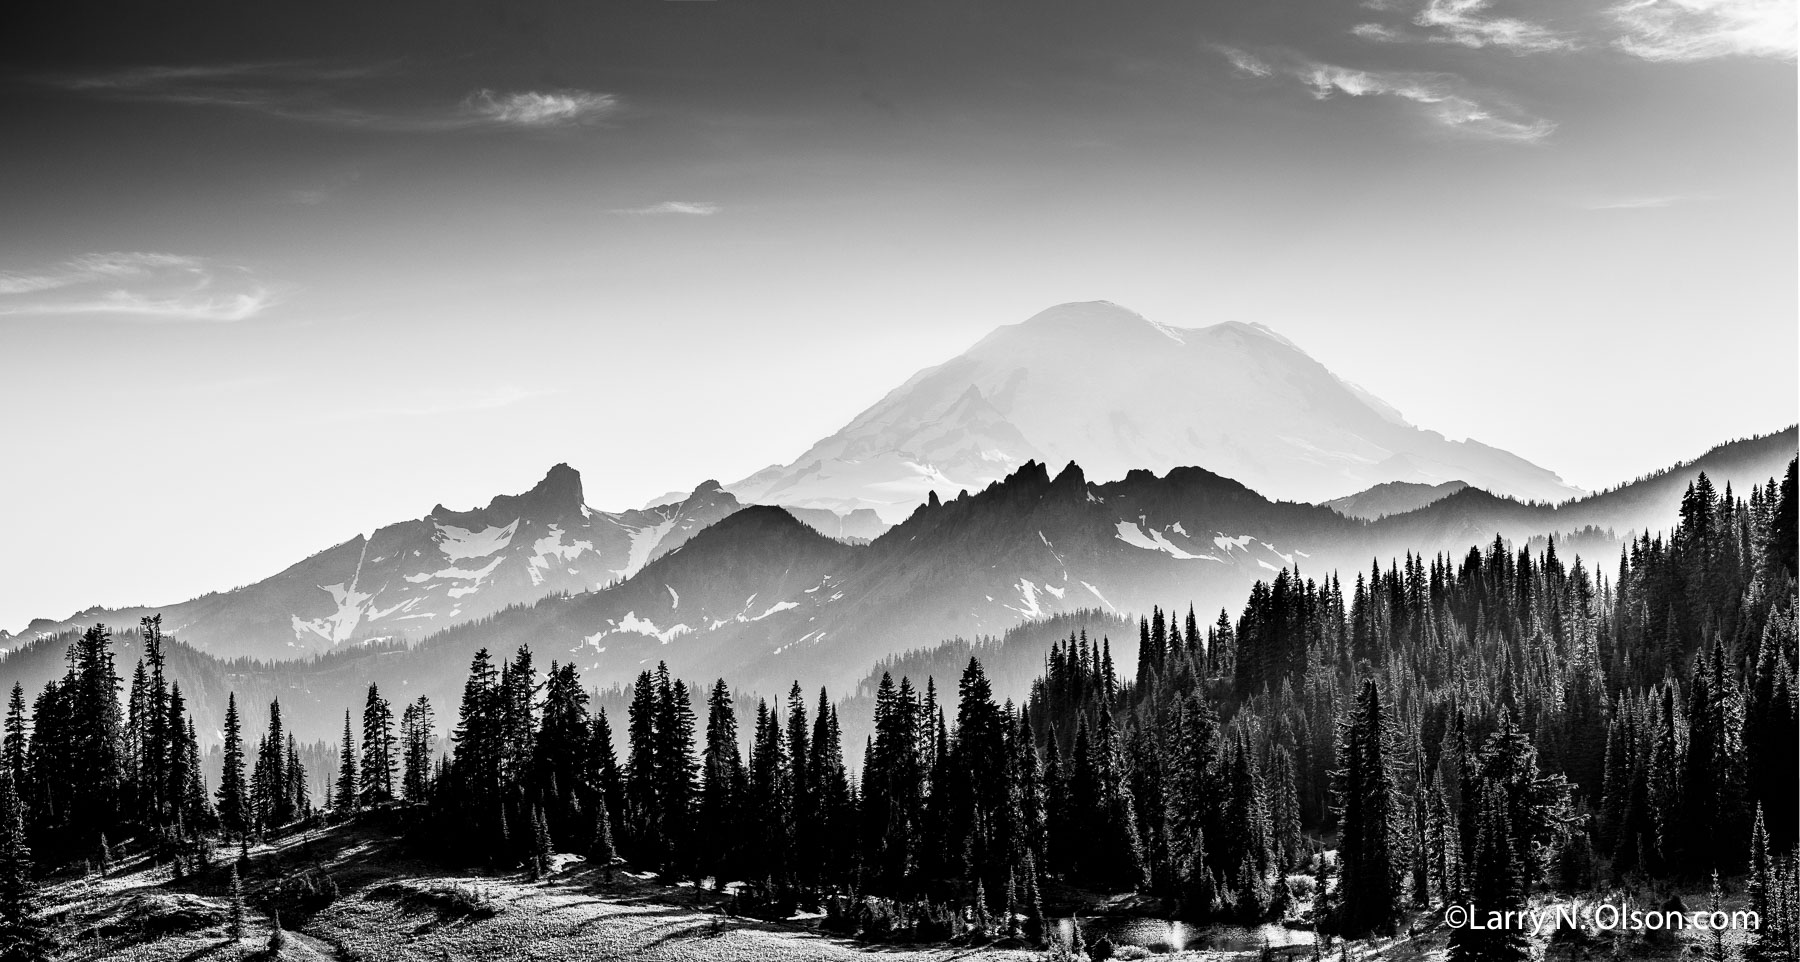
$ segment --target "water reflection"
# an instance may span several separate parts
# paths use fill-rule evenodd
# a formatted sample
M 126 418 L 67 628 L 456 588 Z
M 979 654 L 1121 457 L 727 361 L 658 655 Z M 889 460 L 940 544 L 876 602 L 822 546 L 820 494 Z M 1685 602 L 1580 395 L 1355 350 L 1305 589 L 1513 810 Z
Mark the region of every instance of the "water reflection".
M 1162 953 L 1195 950 L 1227 952 L 1256 952 L 1266 945 L 1275 948 L 1294 945 L 1312 945 L 1314 932 L 1271 924 L 1252 927 L 1228 925 L 1196 925 L 1174 920 L 1131 918 L 1088 917 L 1079 919 L 1083 935 L 1089 944 L 1105 934 L 1116 946 L 1140 946 L 1150 951 Z M 1057 931 L 1065 941 L 1073 935 L 1074 919 L 1064 918 L 1056 921 Z

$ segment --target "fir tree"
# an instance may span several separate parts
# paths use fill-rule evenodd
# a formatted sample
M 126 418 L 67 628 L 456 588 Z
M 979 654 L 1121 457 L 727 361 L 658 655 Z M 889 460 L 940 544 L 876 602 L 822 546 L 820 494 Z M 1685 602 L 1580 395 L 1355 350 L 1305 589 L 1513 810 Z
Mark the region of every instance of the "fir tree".
M 10 774 L 0 771 L 0 962 L 46 962 L 50 957 L 54 943 L 39 913 L 37 884 L 35 880 L 31 849 L 27 840 L 22 806 Z
M 588 858 L 590 864 L 596 867 L 605 882 L 610 883 L 613 878 L 613 863 L 617 856 L 613 842 L 611 820 L 604 797 L 600 796 L 596 803 L 595 818 Z
M 334 799 L 337 812 L 340 816 L 352 816 L 360 808 L 361 798 L 358 790 L 357 767 L 357 756 L 353 740 L 351 713 L 346 709 L 339 755 L 338 771 L 334 789 Z
M 223 764 L 216 806 L 221 825 L 227 831 L 241 836 L 248 831 L 250 821 L 249 800 L 245 777 L 245 757 L 242 734 L 242 725 L 233 692 L 229 694 L 224 722 Z
M 235 941 L 241 941 L 245 933 L 245 905 L 243 888 L 240 874 L 237 866 L 234 862 L 231 871 L 229 886 L 230 912 L 228 926 L 228 934 Z
M 380 694 L 376 685 L 371 683 L 368 690 L 363 716 L 363 742 L 360 774 L 360 801 L 363 807 L 371 807 L 394 800 L 394 776 L 395 772 L 393 714 L 389 703 Z

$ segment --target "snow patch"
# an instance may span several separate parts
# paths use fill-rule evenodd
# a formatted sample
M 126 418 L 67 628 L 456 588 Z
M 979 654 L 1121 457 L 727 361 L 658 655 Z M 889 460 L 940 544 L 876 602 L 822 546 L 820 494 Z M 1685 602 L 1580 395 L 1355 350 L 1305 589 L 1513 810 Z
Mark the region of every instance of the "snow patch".
M 636 528 L 615 522 L 628 531 L 630 539 L 627 561 L 625 567 L 612 570 L 612 574 L 621 580 L 633 576 L 645 566 L 656 548 L 676 524 L 676 518 L 670 517 L 659 523 Z
M 439 579 L 451 579 L 476 582 L 473 587 L 478 587 L 481 582 L 489 577 L 505 558 L 494 558 L 484 567 L 477 569 L 465 569 L 453 566 L 436 571 L 405 576 L 407 582 L 417 584 Z
M 1147 533 L 1135 523 L 1122 521 L 1116 524 L 1117 538 L 1132 546 L 1165 553 L 1178 560 L 1222 560 L 1210 555 L 1198 555 L 1176 546 L 1160 531 L 1152 530 Z
M 693 631 L 687 624 L 676 624 L 667 629 L 660 629 L 652 621 L 638 617 L 633 610 L 627 613 L 617 624 L 616 628 L 610 632 L 601 632 L 600 636 L 617 632 L 633 633 L 657 638 L 664 645 L 676 637 Z
M 528 560 L 528 571 L 533 587 L 543 583 L 543 573 L 549 570 L 553 560 L 566 564 L 572 561 L 585 551 L 593 550 L 594 546 L 591 541 L 579 540 L 563 543 L 564 532 L 559 524 L 552 523 L 547 526 L 548 534 L 533 543 L 533 555 Z
M 780 612 L 798 607 L 797 603 L 789 601 L 782 601 L 774 604 L 760 614 L 747 619 L 740 615 L 738 620 L 749 622 L 759 621 L 772 615 Z
M 1027 579 L 1022 578 L 1017 582 L 1017 587 L 1021 595 L 1022 602 L 1020 606 L 1004 606 L 1011 610 L 1017 611 L 1026 618 L 1037 618 L 1042 616 L 1043 610 L 1037 598 L 1038 587 L 1035 583 Z
M 1091 593 L 1110 610 L 1117 611 L 1114 605 L 1108 600 L 1103 595 L 1098 588 L 1088 582 L 1082 581 L 1081 585 Z
M 440 552 L 451 561 L 488 556 L 507 547 L 516 533 L 520 520 L 516 519 L 504 527 L 491 526 L 477 532 L 439 523 L 434 523 L 438 532 L 437 541 Z

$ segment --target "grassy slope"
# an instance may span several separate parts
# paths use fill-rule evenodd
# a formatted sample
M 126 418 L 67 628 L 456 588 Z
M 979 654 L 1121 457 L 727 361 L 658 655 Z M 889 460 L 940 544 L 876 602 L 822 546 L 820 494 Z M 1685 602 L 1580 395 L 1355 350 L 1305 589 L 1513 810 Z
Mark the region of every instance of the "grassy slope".
M 486 960 L 529 959 L 756 960 L 804 962 L 862 959 L 920 962 L 965 959 L 1018 962 L 1039 957 L 1037 953 L 940 948 L 868 948 L 796 925 L 780 925 L 728 916 L 696 904 L 693 889 L 674 889 L 624 875 L 597 893 L 580 863 L 542 883 L 525 882 L 519 875 L 489 877 L 446 873 L 442 868 L 401 858 L 383 835 L 337 827 L 253 848 L 245 887 L 252 900 L 278 881 L 310 867 L 322 869 L 340 884 L 341 898 L 308 920 L 283 919 L 292 929 L 280 959 L 295 962 L 319 960 Z M 219 848 L 217 869 L 176 881 L 167 867 L 151 867 L 141 860 L 124 861 L 108 877 L 64 878 L 50 885 L 45 902 L 68 941 L 61 959 L 130 962 L 230 962 L 266 958 L 272 920 L 253 909 L 244 941 L 229 940 L 225 930 L 226 895 L 233 848 Z M 449 894 L 461 888 L 499 912 L 486 918 L 460 912 Z
M 476 962 L 519 959 L 639 959 L 648 961 L 753 960 L 760 962 L 830 962 L 850 960 L 1023 962 L 1043 958 L 1040 953 L 944 947 L 869 946 L 819 933 L 805 925 L 767 923 L 721 914 L 714 897 L 621 873 L 612 884 L 599 887 L 577 859 L 542 883 L 527 882 L 518 875 L 491 876 L 446 872 L 442 867 L 401 857 L 386 834 L 353 826 L 323 829 L 253 848 L 244 886 L 252 904 L 244 941 L 232 941 L 225 933 L 229 868 L 235 848 L 220 847 L 213 870 L 176 881 L 168 868 L 126 859 L 109 876 L 64 877 L 49 887 L 45 901 L 67 943 L 59 962 L 234 962 L 266 959 L 272 920 L 256 907 L 273 887 L 308 870 L 325 873 L 339 885 L 341 897 L 312 917 L 283 916 L 289 937 L 280 962 L 371 962 L 397 960 Z M 1419 937 L 1353 945 L 1348 959 L 1443 960 L 1447 933 L 1433 924 L 1435 913 L 1419 913 Z M 1635 959 L 1677 958 L 1701 941 L 1691 933 L 1666 941 L 1630 940 L 1622 956 Z M 1610 956 L 1610 939 L 1550 946 L 1551 960 Z M 1153 956 L 1158 960 L 1220 960 L 1216 953 Z M 1704 905 L 1703 893 L 1687 891 L 1689 906 Z M 1741 890 L 1728 899 L 1728 908 L 1744 907 Z M 1661 902 L 1644 892 L 1639 905 Z M 1730 938 L 1742 949 L 1742 933 Z

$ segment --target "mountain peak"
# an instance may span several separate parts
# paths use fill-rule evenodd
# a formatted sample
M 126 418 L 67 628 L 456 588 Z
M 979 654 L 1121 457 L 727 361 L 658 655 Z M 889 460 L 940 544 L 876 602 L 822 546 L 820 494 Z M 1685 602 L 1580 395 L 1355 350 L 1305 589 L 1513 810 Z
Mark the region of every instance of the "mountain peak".
M 583 488 L 579 472 L 566 463 L 558 463 L 550 468 L 544 477 L 529 493 L 529 497 L 546 500 L 558 505 L 579 508 L 584 502 Z
M 1552 473 L 1508 453 L 1416 428 L 1376 398 L 1339 377 L 1292 341 L 1259 322 L 1227 321 L 1192 327 L 1166 326 L 1110 301 L 1058 303 L 1017 323 L 1000 326 L 960 355 L 919 373 L 786 466 L 773 466 L 730 487 L 739 498 L 812 507 L 870 507 L 897 517 L 927 500 L 927 491 L 979 490 L 1029 464 L 1049 482 L 1043 465 L 1077 462 L 1088 482 L 1106 483 L 1137 467 L 1156 473 L 1194 464 L 1276 499 L 1314 502 L 1386 480 L 1440 482 L 1456 478 L 1523 498 L 1561 499 L 1574 491 Z
M 584 495 L 579 472 L 566 463 L 558 463 L 550 468 L 541 480 L 527 492 L 517 495 L 501 495 L 494 497 L 486 508 L 488 512 L 523 509 L 528 506 L 532 513 L 540 513 L 547 517 L 560 517 L 583 511 Z M 436 513 L 443 513 L 441 507 Z

